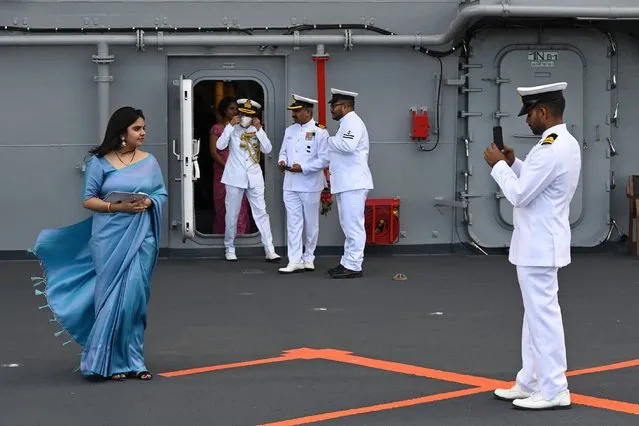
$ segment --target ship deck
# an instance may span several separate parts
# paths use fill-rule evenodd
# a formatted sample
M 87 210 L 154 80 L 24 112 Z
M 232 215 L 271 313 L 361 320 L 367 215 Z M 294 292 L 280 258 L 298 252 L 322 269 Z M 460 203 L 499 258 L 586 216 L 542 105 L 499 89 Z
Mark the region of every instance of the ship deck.
M 633 425 L 639 420 L 639 349 L 637 307 L 639 296 L 639 261 L 629 254 L 573 254 L 573 263 L 560 272 L 560 299 L 565 323 L 572 410 L 532 412 L 514 410 L 509 403 L 492 399 L 491 389 L 509 385 L 520 365 L 520 338 L 522 307 L 515 271 L 504 255 L 367 256 L 364 279 L 330 280 L 325 271 L 339 259 L 334 256 L 318 257 L 315 272 L 282 276 L 275 266 L 255 257 L 230 264 L 220 259 L 160 259 L 154 278 L 145 348 L 147 366 L 156 375 L 150 383 L 132 379 L 122 382 L 92 382 L 73 372 L 79 361 L 79 347 L 73 343 L 63 347 L 64 336 L 53 337 L 58 328 L 47 322 L 50 317 L 40 296 L 35 296 L 30 277 L 41 273 L 36 261 L 0 262 L 0 365 L 0 423 L 4 425 L 271 425 L 539 425 Z M 397 272 L 407 275 L 405 282 L 391 279 Z

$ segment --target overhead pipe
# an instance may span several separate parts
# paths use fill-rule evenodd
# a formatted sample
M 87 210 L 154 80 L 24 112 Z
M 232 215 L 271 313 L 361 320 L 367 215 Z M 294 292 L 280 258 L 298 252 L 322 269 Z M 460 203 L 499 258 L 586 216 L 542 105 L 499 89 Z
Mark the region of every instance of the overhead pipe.
M 110 34 L 106 35 L 84 34 L 50 34 L 52 35 L 36 34 L 33 35 L 25 34 L 19 35 L 6 35 L 0 36 L 0 46 L 26 46 L 31 45 L 54 46 L 73 46 L 93 46 L 103 42 L 109 45 L 136 45 L 137 38 L 135 34 L 129 35 L 120 35 Z
M 275 45 L 284 46 L 319 45 L 342 45 L 349 48 L 351 44 L 397 46 L 438 46 L 450 43 L 471 19 L 486 17 L 517 18 L 560 18 L 616 20 L 622 19 L 639 20 L 639 7 L 589 6 L 524 6 L 503 4 L 493 5 L 470 5 L 462 8 L 444 33 L 432 35 L 351 35 L 350 30 L 346 30 L 344 35 L 301 35 L 297 33 L 290 35 L 229 35 L 207 34 L 176 34 L 168 33 L 149 35 L 118 35 L 112 34 L 98 35 L 90 34 L 12 35 L 0 36 L 0 46 L 55 45 L 94 45 L 100 42 L 105 42 L 111 45 L 175 46 L 194 45 L 205 46 L 228 45 Z

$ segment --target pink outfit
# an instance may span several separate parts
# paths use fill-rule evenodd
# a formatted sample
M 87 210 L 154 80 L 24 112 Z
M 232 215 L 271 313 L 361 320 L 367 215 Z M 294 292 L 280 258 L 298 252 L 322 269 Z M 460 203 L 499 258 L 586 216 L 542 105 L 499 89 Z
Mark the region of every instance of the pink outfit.
M 213 234 L 225 234 L 225 202 L 226 190 L 225 185 L 221 183 L 221 180 L 224 168 L 217 163 L 214 163 L 213 174 L 213 195 L 215 214 L 213 229 Z M 244 195 L 237 223 L 237 235 L 248 234 L 250 227 L 250 207 L 246 195 Z M 218 137 L 222 135 L 224 125 L 220 124 L 216 124 L 210 129 L 210 134 L 214 134 Z M 217 151 L 221 158 L 226 162 L 229 155 L 229 148 Z

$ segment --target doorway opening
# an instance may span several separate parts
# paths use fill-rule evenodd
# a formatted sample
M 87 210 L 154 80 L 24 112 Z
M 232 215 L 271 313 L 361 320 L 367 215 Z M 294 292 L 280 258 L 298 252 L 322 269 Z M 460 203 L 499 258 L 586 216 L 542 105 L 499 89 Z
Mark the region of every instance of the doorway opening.
M 264 106 L 264 90 L 258 82 L 253 80 L 203 80 L 195 84 L 193 91 L 193 130 L 194 138 L 200 140 L 200 150 L 197 161 L 200 169 L 200 178 L 194 182 L 194 200 L 195 232 L 204 237 L 223 237 L 225 226 L 225 190 L 224 185 L 220 181 L 224 169 L 223 164 L 229 153 L 229 147 L 223 151 L 216 150 L 215 142 L 225 126 L 225 117 L 224 110 L 220 111 L 230 100 L 234 101 L 239 98 L 249 98 Z M 248 201 L 245 195 L 238 221 L 237 238 L 254 237 L 259 232 L 252 217 Z M 263 121 L 263 107 L 255 114 L 262 122 L 262 126 L 266 127 Z M 260 164 L 264 176 L 264 156 L 261 156 Z

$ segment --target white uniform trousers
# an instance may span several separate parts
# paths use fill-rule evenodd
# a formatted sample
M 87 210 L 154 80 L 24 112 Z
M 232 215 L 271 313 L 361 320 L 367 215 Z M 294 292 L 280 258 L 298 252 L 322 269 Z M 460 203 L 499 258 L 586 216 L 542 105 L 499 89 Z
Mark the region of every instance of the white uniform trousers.
M 525 390 L 530 392 L 539 391 L 547 399 L 553 399 L 558 393 L 568 389 L 566 374 L 567 365 L 565 343 L 561 311 L 558 300 L 558 282 L 557 275 L 558 267 L 529 267 L 517 266 L 517 274 L 522 296 L 524 308 L 524 314 L 522 332 L 522 367 L 516 378 L 518 384 Z
M 252 216 L 260 233 L 263 246 L 267 255 L 275 252 L 272 240 L 272 236 L 269 216 L 266 210 L 266 206 L 264 196 L 264 187 L 260 186 L 245 189 L 225 184 L 226 188 L 225 207 L 226 207 L 225 224 L 225 231 L 224 244 L 227 252 L 231 253 L 235 252 L 234 242 L 237 232 L 237 221 L 239 214 L 244 193 L 246 193 L 251 209 Z
M 361 271 L 366 240 L 366 236 L 364 218 L 365 203 L 369 190 L 367 189 L 359 189 L 346 191 L 334 194 L 337 202 L 339 219 L 341 227 L 345 235 L 344 252 L 340 262 L 343 267 L 353 271 Z
M 287 220 L 287 227 L 288 251 L 287 255 L 289 263 L 297 263 L 314 262 L 315 257 L 314 254 L 317 244 L 319 229 L 319 214 L 321 191 L 313 192 L 301 192 L 288 190 L 284 190 L 283 194 Z M 302 234 L 303 230 L 305 235 L 304 242 L 304 252 L 302 252 Z

